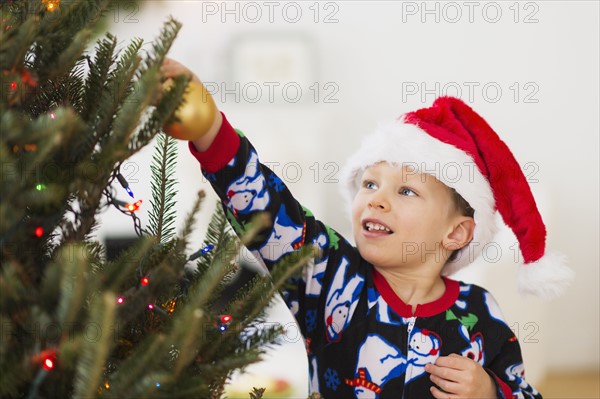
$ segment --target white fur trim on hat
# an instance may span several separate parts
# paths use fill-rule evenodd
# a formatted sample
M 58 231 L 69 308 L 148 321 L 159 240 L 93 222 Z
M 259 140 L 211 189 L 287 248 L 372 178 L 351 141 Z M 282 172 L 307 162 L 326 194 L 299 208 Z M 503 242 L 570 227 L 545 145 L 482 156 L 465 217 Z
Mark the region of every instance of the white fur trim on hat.
M 472 242 L 459 251 L 455 260 L 446 264 L 442 270 L 442 275 L 450 275 L 471 263 L 478 257 L 484 246 L 492 240 L 497 229 L 495 218 L 495 202 L 489 182 L 481 173 L 473 160 L 468 154 L 454 146 L 435 139 L 415 125 L 399 120 L 391 124 L 381 126 L 372 134 L 366 137 L 358 151 L 349 159 L 341 173 L 346 198 L 350 204 L 358 191 L 363 171 L 368 167 L 382 161 L 398 165 L 409 165 L 415 168 L 416 172 L 432 175 L 447 186 L 455 189 L 470 205 L 475 210 L 474 219 L 476 225 Z
M 554 251 L 546 251 L 543 257 L 535 262 L 519 265 L 517 275 L 517 287 L 520 294 L 532 294 L 546 300 L 551 300 L 561 295 L 574 278 L 574 272 L 566 266 L 567 263 L 565 255 Z

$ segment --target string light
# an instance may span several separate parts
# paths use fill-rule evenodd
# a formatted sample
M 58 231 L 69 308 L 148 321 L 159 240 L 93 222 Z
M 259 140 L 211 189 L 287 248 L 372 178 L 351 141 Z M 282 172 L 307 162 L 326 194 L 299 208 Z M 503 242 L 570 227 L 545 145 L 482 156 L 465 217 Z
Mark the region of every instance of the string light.
M 34 233 L 37 238 L 41 238 L 42 237 L 44 233 L 44 229 L 40 226 L 38 226 L 37 228 L 36 226 Z
M 46 185 L 42 183 L 40 183 L 36 185 L 36 190 L 38 191 L 42 191 L 46 189 Z
M 226 331 L 228 325 L 232 320 L 233 319 L 231 315 L 221 315 L 220 318 L 221 323 L 223 323 L 219 326 L 219 330 L 222 332 Z
M 168 316 L 168 313 L 163 310 L 160 306 L 157 306 L 151 303 L 147 305 L 147 307 L 148 309 L 162 316 Z
M 123 177 L 121 173 L 117 173 L 116 175 L 117 179 L 121 185 L 127 192 L 130 196 L 132 198 L 134 198 L 134 195 L 129 186 L 129 184 L 125 178 Z
M 173 313 L 175 309 L 176 303 L 176 301 L 174 300 L 170 300 L 165 306 L 167 312 L 169 313 Z
M 17 89 L 17 83 L 14 81 L 13 80 L 10 84 L 11 91 L 12 89 L 13 91 Z
M 143 277 L 141 280 L 141 284 L 142 286 L 146 286 L 148 285 L 150 280 L 149 279 L 148 277 Z
M 54 120 L 56 116 L 55 115 L 55 114 L 51 112 L 50 114 L 50 118 Z
M 12 152 L 16 154 L 18 152 L 22 149 L 25 152 L 35 152 L 37 149 L 37 144 L 31 143 L 27 144 L 24 144 L 22 148 L 18 145 L 14 145 L 12 148 Z
M 60 0 L 42 0 L 42 4 L 43 2 L 46 6 L 46 10 L 50 12 L 54 12 L 58 7 L 60 3 Z
M 45 358 L 42 364 L 42 366 L 45 370 L 49 371 L 53 369 L 54 367 L 54 361 L 50 358 Z
M 138 210 L 142 203 L 142 201 L 141 199 L 132 204 L 130 203 L 126 204 L 126 208 L 131 212 L 134 212 Z
M 214 245 L 210 244 L 208 245 L 194 253 L 189 256 L 188 261 L 192 261 L 209 252 L 214 248 Z
M 39 355 L 41 359 L 41 365 L 44 370 L 48 371 L 52 370 L 55 366 L 56 358 L 56 350 L 54 349 L 49 349 L 44 351 Z
M 124 302 L 124 297 L 120 296 L 117 299 L 117 303 L 119 304 L 123 304 Z
M 133 204 L 126 203 L 115 198 L 114 187 L 111 185 L 115 179 L 120 181 L 121 185 L 125 184 L 125 188 L 129 195 L 134 198 L 133 192 L 128 188 L 128 184 L 122 176 L 119 179 L 120 171 L 120 164 L 113 172 L 111 178 L 108 183 L 103 192 L 106 200 L 106 206 L 115 206 L 116 209 L 132 218 L 135 232 L 141 238 L 145 232 L 141 225 L 141 221 L 134 212 L 137 206 L 141 205 L 141 200 Z

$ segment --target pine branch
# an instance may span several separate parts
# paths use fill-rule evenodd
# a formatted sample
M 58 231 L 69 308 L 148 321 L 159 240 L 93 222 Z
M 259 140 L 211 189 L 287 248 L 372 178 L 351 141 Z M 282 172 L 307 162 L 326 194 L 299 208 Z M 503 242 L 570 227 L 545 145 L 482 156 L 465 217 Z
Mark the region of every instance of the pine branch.
M 59 269 L 59 273 L 62 275 L 60 281 L 60 300 L 57 309 L 57 317 L 59 325 L 67 326 L 74 325 L 78 315 L 82 312 L 82 303 L 84 303 L 85 294 L 89 289 L 85 280 L 85 273 L 88 265 L 87 258 L 87 252 L 84 246 L 80 245 L 66 244 L 61 247 L 58 252 L 58 257 L 60 263 L 51 264 L 48 269 L 48 273 L 52 274 L 54 269 Z
M 69 73 L 67 78 L 68 86 L 69 102 L 75 111 L 81 116 L 86 88 L 87 57 L 86 59 L 85 54 L 81 54 L 76 61 L 74 66 Z
M 163 94 L 161 99 L 152 112 L 147 120 L 132 139 L 130 143 L 129 148 L 132 152 L 136 152 L 150 141 L 162 128 L 172 116 L 180 104 L 187 85 L 187 79 L 183 76 L 179 76 L 174 79 L 174 84 Z
M 190 399 L 209 398 L 210 392 L 206 382 L 207 379 L 205 375 L 192 374 L 181 379 L 175 383 L 167 384 L 161 384 L 160 391 L 156 390 L 148 395 L 151 398 L 159 398 L 168 399 L 172 398 L 185 399 Z
M 99 336 L 98 342 L 93 342 L 89 340 L 85 341 L 79 362 L 76 372 L 74 399 L 86 399 L 94 396 L 100 384 L 106 360 L 110 352 L 112 335 L 108 333 L 114 325 L 114 320 L 116 304 L 116 296 L 107 292 L 92 305 L 91 310 L 90 320 L 98 324 L 101 331 L 108 332 Z
M 257 276 L 255 285 L 250 291 L 243 301 L 232 304 L 232 309 L 243 318 L 241 322 L 244 326 L 260 314 L 271 302 L 280 289 L 286 286 L 289 280 L 300 272 L 305 265 L 314 257 L 314 250 L 311 245 L 306 245 L 299 250 L 285 257 L 274 266 L 269 276 Z
M 154 98 L 155 88 L 158 84 L 160 79 L 157 67 L 145 73 L 136 83 L 133 90 L 127 95 L 117 113 L 112 125 L 112 133 L 107 141 L 107 145 L 104 149 L 103 154 L 114 154 L 111 159 L 116 160 L 124 159 L 132 153 L 127 150 L 127 146 L 143 114 Z
M 176 202 L 174 198 L 176 194 L 175 186 L 176 182 L 173 176 L 174 175 L 177 162 L 177 145 L 175 139 L 164 134 L 159 133 L 151 167 L 152 175 L 152 180 L 151 185 L 152 191 L 151 208 L 149 214 L 149 231 L 156 236 L 159 242 L 165 242 L 170 240 L 174 235 L 174 229 L 173 225 L 176 217 Z
M 10 315 L 17 311 L 23 304 L 23 298 L 31 298 L 29 294 L 27 285 L 22 278 L 23 270 L 17 262 L 2 254 L 2 267 L 0 270 L 0 291 L 3 295 L 0 295 L 0 314 L 5 315 Z
M 54 79 L 62 74 L 62 72 L 71 68 L 68 54 L 71 46 L 77 47 L 84 38 L 80 36 L 80 32 L 93 28 L 99 21 L 98 12 L 106 8 L 107 2 L 103 0 L 74 0 L 66 7 L 61 7 L 61 17 L 57 18 L 53 13 L 45 10 L 45 6 L 39 2 L 39 35 L 32 49 L 33 67 L 40 72 L 39 76 L 42 81 Z
M 0 317 L 0 322 L 2 326 L 4 336 L 0 343 L 0 370 L 3 370 L 0 374 L 0 397 L 17 397 L 19 394 L 19 388 L 24 381 L 27 371 L 22 363 L 23 353 L 23 349 L 19 347 L 20 343 L 14 337 L 16 331 L 16 327 L 9 318 L 3 316 L 4 311 Z
M 98 141 L 103 144 L 111 131 L 115 114 L 119 109 L 134 89 L 133 79 L 141 63 L 139 52 L 144 42 L 140 39 L 134 39 L 122 54 L 117 64 L 110 73 L 105 84 L 95 94 L 99 99 L 97 121 L 95 125 L 96 136 Z
M 196 222 L 197 215 L 206 196 L 205 192 L 201 190 L 198 193 L 195 201 L 190 212 L 188 214 L 184 222 L 184 225 L 179 234 L 177 240 L 177 246 L 175 250 L 177 252 L 182 252 L 186 251 L 189 236 L 193 231 L 194 226 Z
M 253 388 L 253 390 L 249 393 L 251 399 L 262 399 L 266 389 L 264 388 Z
M 4 70 L 14 70 L 20 67 L 25 60 L 27 52 L 39 33 L 39 25 L 36 21 L 34 16 L 25 14 L 6 12 L 7 5 L 2 5 L 1 11 L 3 16 L 7 16 L 8 20 L 0 31 L 0 67 Z M 6 30 L 5 26 L 12 26 Z
M 214 296 L 216 290 L 225 275 L 228 271 L 234 254 L 233 245 L 228 251 L 224 251 L 222 256 L 219 256 L 214 262 L 210 269 L 205 272 L 203 279 L 198 282 L 190 291 L 187 301 L 179 312 L 179 317 L 174 323 L 170 341 L 180 343 L 179 348 L 180 354 L 175 365 L 175 374 L 179 373 L 186 366 L 192 361 L 199 348 L 206 342 L 207 336 L 206 326 L 212 326 L 212 320 L 205 319 L 210 316 L 203 308 L 210 298 Z M 188 328 L 191 323 L 198 328 Z
M 145 59 L 144 66 L 141 71 L 142 76 L 146 71 L 151 70 L 157 65 L 161 65 L 165 58 L 182 26 L 182 24 L 171 17 L 164 23 L 161 31 L 157 39 L 152 44 L 151 51 Z
M 142 54 L 142 40 L 135 40 L 122 51 L 117 51 L 117 40 L 109 34 L 95 44 L 93 60 L 84 52 L 97 16 L 109 2 L 105 0 L 75 0 L 61 5 L 60 13 L 48 14 L 42 1 L 14 0 L 0 5 L 12 28 L 0 30 L 0 64 L 5 72 L 1 82 L 18 84 L 19 90 L 0 99 L 0 121 L 2 125 L 0 156 L 15 169 L 0 179 L 0 248 L 2 259 L 0 266 L 0 323 L 15 332 L 0 343 L 0 395 L 16 398 L 28 393 L 33 397 L 221 397 L 226 380 L 233 370 L 257 361 L 281 330 L 269 327 L 250 336 L 243 328 L 258 328 L 264 314 L 255 307 L 268 302 L 255 292 L 261 283 L 266 295 L 271 295 L 272 286 L 259 280 L 248 292 L 250 314 L 235 315 L 236 324 L 221 332 L 216 299 L 233 273 L 240 242 L 232 233 L 220 207 L 205 240 L 214 247 L 200 257 L 201 270 L 191 282 L 184 280 L 185 249 L 200 205 L 200 195 L 178 238 L 174 238 L 174 147 L 171 139 L 160 140 L 153 167 L 155 198 L 152 215 L 155 237 L 144 237 L 115 261 L 105 262 L 101 245 L 90 243 L 102 197 L 114 168 L 151 141 L 178 106 L 188 81 L 180 76 L 155 105 L 160 80 L 159 67 L 182 25 L 171 19 L 166 23 L 159 38 Z M 36 326 L 53 324 L 64 326 L 62 336 L 51 342 L 35 332 Z M 39 353 L 58 351 L 58 367 L 46 374 L 41 368 Z M 91 322 L 101 328 L 100 342 L 92 342 L 84 335 Z M 55 174 L 48 178 L 31 171 L 51 169 Z M 260 222 L 243 226 L 248 231 L 260 232 Z M 32 234 L 37 226 L 44 230 L 38 236 Z M 117 294 L 125 301 L 116 305 Z
M 175 87 L 171 91 L 171 95 L 166 94 L 161 100 L 148 120 L 128 146 L 132 152 L 136 152 L 154 137 L 177 107 L 183 94 L 185 87 L 181 78 L 177 78 Z M 182 25 L 171 17 L 164 24 L 158 39 L 153 42 L 151 51 L 144 60 L 144 66 L 139 70 L 140 80 L 147 73 L 163 63 L 164 59 L 179 31 Z
M 153 372 L 147 368 L 152 365 L 160 365 L 166 361 L 165 354 L 168 353 L 168 341 L 164 334 L 156 334 L 147 337 L 142 343 L 138 344 L 137 349 L 133 355 L 122 362 L 121 363 L 118 371 L 109 376 L 111 388 L 103 397 L 119 399 L 127 397 L 139 397 L 138 395 L 134 395 L 134 391 L 138 390 L 137 386 L 144 375 Z
M 212 215 L 206 232 L 205 239 L 201 247 L 204 248 L 211 246 L 213 249 L 197 260 L 195 277 L 198 279 L 201 278 L 204 272 L 211 266 L 214 259 L 221 250 L 221 249 L 226 247 L 226 243 L 232 240 L 238 241 L 238 237 L 231 233 L 231 228 L 221 206 L 220 202 L 217 202 L 215 210 Z
M 100 105 L 99 96 L 104 92 L 105 86 L 105 82 L 108 80 L 109 72 L 114 62 L 114 54 L 116 47 L 116 37 L 108 33 L 104 39 L 98 40 L 95 49 L 96 53 L 93 62 L 88 62 L 89 70 L 85 86 L 85 92 L 83 106 L 80 114 L 85 122 L 91 122 L 95 121 Z
M 53 79 L 63 77 L 65 71 L 70 71 L 86 48 L 87 44 L 91 37 L 91 29 L 83 29 L 75 34 L 70 40 L 69 45 L 61 51 L 56 60 L 52 62 L 46 72 L 49 79 Z
M 155 237 L 147 236 L 136 241 L 134 245 L 126 251 L 122 252 L 118 258 L 112 262 L 107 262 L 97 266 L 91 270 L 95 278 L 101 278 L 101 286 L 98 288 L 102 291 L 120 292 L 123 286 L 126 286 L 126 281 L 133 275 L 137 276 L 134 272 L 143 260 L 146 255 L 156 243 Z

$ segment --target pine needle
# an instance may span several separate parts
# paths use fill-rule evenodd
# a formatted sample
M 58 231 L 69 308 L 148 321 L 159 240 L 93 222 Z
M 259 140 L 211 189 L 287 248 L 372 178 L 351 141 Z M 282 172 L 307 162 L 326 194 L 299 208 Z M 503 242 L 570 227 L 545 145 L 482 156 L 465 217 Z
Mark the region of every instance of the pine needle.
M 175 233 L 174 226 L 176 214 L 176 203 L 175 196 L 178 192 L 175 190 L 176 180 L 174 176 L 177 163 L 177 145 L 175 139 L 162 133 L 158 135 L 151 168 L 152 173 L 151 182 L 152 191 L 151 208 L 149 215 L 149 230 L 153 235 L 157 237 L 158 242 L 166 242 L 172 239 Z

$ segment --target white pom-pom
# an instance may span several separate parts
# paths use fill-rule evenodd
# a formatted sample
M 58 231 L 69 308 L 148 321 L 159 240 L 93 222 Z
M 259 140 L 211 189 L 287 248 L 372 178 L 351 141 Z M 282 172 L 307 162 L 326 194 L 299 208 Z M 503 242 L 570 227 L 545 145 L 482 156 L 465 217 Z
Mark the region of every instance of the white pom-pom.
M 520 294 L 531 294 L 545 300 L 551 300 L 561 295 L 574 278 L 574 273 L 566 264 L 566 256 L 557 252 L 548 252 L 538 261 L 532 263 L 519 265 L 517 277 L 517 287 Z

